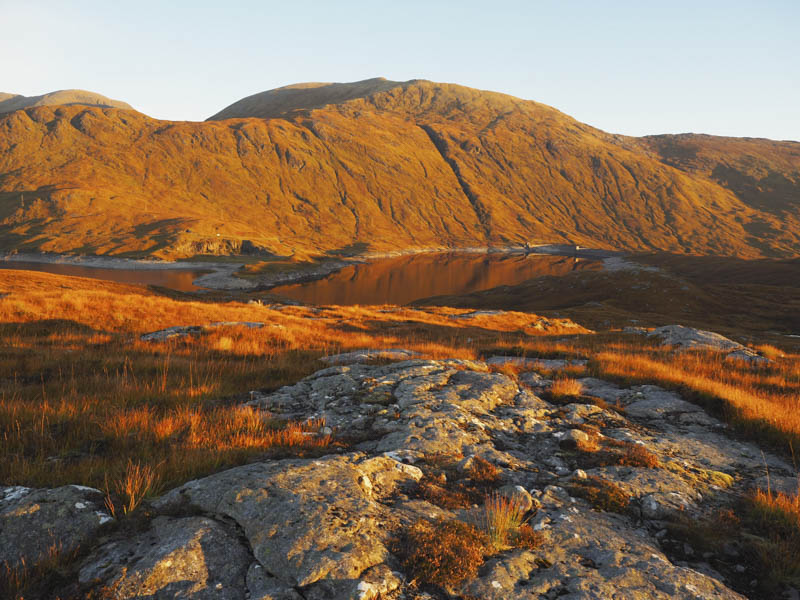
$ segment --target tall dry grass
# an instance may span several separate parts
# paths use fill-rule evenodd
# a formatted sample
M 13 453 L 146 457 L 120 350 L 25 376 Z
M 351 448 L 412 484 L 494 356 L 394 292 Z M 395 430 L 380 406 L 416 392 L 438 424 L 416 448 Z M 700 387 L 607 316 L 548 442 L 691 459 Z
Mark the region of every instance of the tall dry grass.
M 485 533 L 493 552 L 499 552 L 508 548 L 512 538 L 525 523 L 525 515 L 526 511 L 519 500 L 514 497 L 510 497 L 496 493 L 492 493 L 485 498 L 483 508 L 477 513 L 476 524 L 477 528 Z
M 583 385 L 578 381 L 574 379 L 565 377 L 557 377 L 553 382 L 550 388 L 550 393 L 553 398 L 560 399 L 580 396 L 583 392 Z
M 161 296 L 141 288 L 44 274 L 5 271 L 0 274 L 0 327 L 0 482 L 44 487 L 75 483 L 102 488 L 107 481 L 125 481 L 129 461 L 158 472 L 158 490 L 268 452 L 322 452 L 332 441 L 326 436 L 310 435 L 320 424 L 285 424 L 262 412 L 238 407 L 251 390 L 269 391 L 294 382 L 324 366 L 318 360 L 321 356 L 366 347 L 407 347 L 431 357 L 476 358 L 473 346 L 462 342 L 475 328 L 448 317 L 453 311 L 446 309 L 431 313 L 403 309 L 388 313 L 376 308 L 341 307 L 316 311 L 300 307 L 272 308 L 238 302 L 206 302 Z M 228 327 L 211 329 L 198 336 L 161 343 L 141 342 L 140 334 L 175 325 L 202 325 L 220 321 L 264 321 L 265 328 Z M 513 331 L 530 316 L 519 313 L 508 318 L 501 327 Z M 486 331 L 475 336 L 484 339 L 498 334 Z
M 280 307 L 168 297 L 135 286 L 6 270 L 0 276 L 0 334 L 4 342 L 0 350 L 0 481 L 31 485 L 78 483 L 102 487 L 106 473 L 122 478 L 129 460 L 158 469 L 162 487 L 229 465 L 245 461 L 272 448 L 308 443 L 312 436 L 279 439 L 286 426 L 263 414 L 236 408 L 252 389 L 268 391 L 294 382 L 320 368 L 319 356 L 362 348 L 406 347 L 433 358 L 473 358 L 493 354 L 548 358 L 591 358 L 587 374 L 633 383 L 656 383 L 680 391 L 688 398 L 711 407 L 741 430 L 786 449 L 791 441 L 800 448 L 800 363 L 797 356 L 769 350 L 775 361 L 764 368 L 725 360 L 710 351 L 677 353 L 654 346 L 652 341 L 610 334 L 578 335 L 568 329 L 537 332 L 530 327 L 533 315 L 513 312 L 470 319 L 449 318 L 460 310 L 443 307 L 423 310 L 399 307 Z M 139 341 L 141 333 L 176 325 L 201 325 L 218 321 L 256 321 L 268 324 L 260 330 L 235 327 L 212 329 L 199 336 L 157 344 Z M 569 383 L 569 393 L 580 393 L 574 379 L 585 374 L 582 369 L 553 374 Z
M 743 433 L 770 443 L 784 451 L 792 447 L 800 447 L 800 374 L 796 356 L 777 358 L 771 365 L 756 367 L 740 361 L 726 361 L 720 355 L 710 352 L 669 353 L 659 350 L 647 352 L 624 350 L 598 352 L 593 358 L 593 368 L 598 375 L 615 378 L 630 382 L 653 382 L 681 392 L 686 398 L 711 409 Z

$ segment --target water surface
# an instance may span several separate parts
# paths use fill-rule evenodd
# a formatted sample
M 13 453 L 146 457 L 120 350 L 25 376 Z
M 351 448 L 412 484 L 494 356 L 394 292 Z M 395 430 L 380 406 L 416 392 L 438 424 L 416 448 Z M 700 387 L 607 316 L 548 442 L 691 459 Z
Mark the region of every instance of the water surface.
M 12 269 L 38 271 L 61 275 L 74 276 L 111 281 L 128 284 L 151 285 L 156 285 L 185 292 L 203 289 L 194 285 L 193 281 L 209 271 L 198 271 L 183 269 L 120 269 L 90 267 L 61 263 L 45 263 L 21 261 L 0 261 L 0 269 Z
M 434 253 L 410 255 L 348 266 L 319 280 L 280 286 L 271 289 L 272 293 L 310 304 L 337 304 L 341 305 L 364 304 L 407 304 L 414 301 L 435 296 L 464 294 L 505 285 L 515 285 L 530 279 L 549 275 L 560 276 L 578 270 L 598 270 L 602 268 L 602 261 L 562 256 L 506 254 Z M 202 289 L 192 282 L 209 271 L 182 269 L 153 269 L 97 268 L 65 263 L 45 263 L 21 261 L 0 261 L 0 269 L 20 269 L 105 280 L 129 284 L 156 285 L 180 291 L 196 291 Z
M 515 285 L 530 279 L 550 275 L 559 276 L 583 269 L 602 270 L 602 261 L 570 257 L 548 255 L 437 253 L 410 255 L 349 266 L 320 280 L 274 287 L 271 292 L 306 303 L 347 305 L 356 304 L 406 304 L 432 296 L 464 294 L 505 285 Z

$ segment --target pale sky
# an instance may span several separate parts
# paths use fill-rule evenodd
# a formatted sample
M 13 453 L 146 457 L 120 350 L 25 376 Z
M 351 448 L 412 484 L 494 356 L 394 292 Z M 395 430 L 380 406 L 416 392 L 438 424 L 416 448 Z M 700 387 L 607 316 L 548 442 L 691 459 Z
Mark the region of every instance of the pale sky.
M 736 1 L 675 0 L 670 2 L 596 0 L 458 1 L 376 0 L 192 1 L 0 0 L 0 91 L 32 95 L 68 88 L 85 88 L 128 103 L 147 114 L 160 119 L 202 120 L 244 96 L 287 84 L 305 81 L 353 81 L 379 76 L 395 80 L 421 78 L 498 91 L 548 104 L 582 121 L 610 132 L 634 135 L 688 132 L 800 140 L 800 0 Z

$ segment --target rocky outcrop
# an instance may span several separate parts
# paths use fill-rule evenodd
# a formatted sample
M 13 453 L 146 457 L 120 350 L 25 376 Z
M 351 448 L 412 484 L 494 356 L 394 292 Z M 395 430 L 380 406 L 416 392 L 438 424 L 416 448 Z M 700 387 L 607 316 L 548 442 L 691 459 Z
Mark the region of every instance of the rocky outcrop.
M 584 366 L 589 362 L 584 359 L 549 359 L 531 358 L 508 356 L 492 356 L 485 360 L 488 365 L 495 365 L 502 366 L 506 365 L 523 368 L 534 369 L 560 370 L 570 366 Z
M 112 590 L 115 600 L 142 598 L 164 599 L 175 598 L 238 600 L 245 597 L 247 565 L 253 561 L 249 551 L 237 536 L 217 521 L 200 517 L 180 518 L 158 517 L 151 522 L 149 530 L 131 539 L 122 539 L 100 546 L 85 561 L 79 573 L 79 581 L 84 584 L 102 582 Z
M 569 319 L 552 319 L 536 315 L 532 315 L 532 321 L 526 327 L 538 331 L 553 331 L 558 330 L 573 333 L 591 333 L 591 331 Z M 502 316 L 506 315 L 510 316 L 518 313 L 500 310 L 477 310 L 463 313 L 452 314 L 448 317 L 455 320 L 463 320 L 480 322 L 481 319 Z
M 417 357 L 419 353 L 414 351 L 403 349 L 365 349 L 322 357 L 319 360 L 330 365 L 343 365 L 361 363 L 382 359 L 383 360 L 404 360 Z
M 271 460 L 234 468 L 182 485 L 155 501 L 150 509 L 161 515 L 133 535 L 112 537 L 83 560 L 79 576 L 85 587 L 102 582 L 120 597 L 249 598 L 294 600 L 434 598 L 437 589 L 422 590 L 405 570 L 392 540 L 415 520 L 460 519 L 472 522 L 476 508 L 450 509 L 419 493 L 435 461 L 453 460 L 452 478 L 470 470 L 482 459 L 501 469 L 494 490 L 522 504 L 543 542 L 535 549 L 509 549 L 491 556 L 475 576 L 449 586 L 450 598 L 743 598 L 731 586 L 730 573 L 746 572 L 753 567 L 737 555 L 717 560 L 698 553 L 675 557 L 666 525 L 676 515 L 698 518 L 712 507 L 725 506 L 736 492 L 757 484 L 768 468 L 773 480 L 789 482 L 794 471 L 784 461 L 729 436 L 726 426 L 674 393 L 649 385 L 621 387 L 593 378 L 580 379 L 585 394 L 570 404 L 555 405 L 536 395 L 549 384 L 535 373 L 523 373 L 518 381 L 504 374 L 491 372 L 485 363 L 460 360 L 411 360 L 385 365 L 352 364 L 331 367 L 271 394 L 252 393 L 250 405 L 286 419 L 321 419 L 350 444 L 346 449 L 320 458 Z M 614 490 L 619 506 L 599 503 L 584 491 L 597 482 Z
M 52 489 L 35 489 L 18 486 L 0 487 L 0 566 L 5 564 L 12 569 L 23 563 L 33 564 L 53 556 L 67 556 L 92 540 L 103 525 L 113 519 L 104 509 L 104 495 L 97 489 L 73 485 Z
M 143 334 L 139 337 L 143 341 L 151 341 L 160 342 L 172 339 L 181 338 L 200 335 L 207 331 L 219 328 L 244 327 L 250 329 L 260 329 L 267 325 L 262 322 L 215 322 L 207 325 L 187 326 L 175 326 L 156 331 Z M 275 324 L 271 324 L 270 327 L 282 327 L 279 325 Z
M 657 328 L 647 333 L 648 337 L 655 337 L 660 338 L 663 344 L 688 349 L 708 349 L 726 353 L 726 359 L 737 360 L 742 360 L 755 363 L 766 363 L 770 360 L 741 344 L 714 332 L 706 331 L 679 325 L 670 325 Z
M 359 586 L 363 588 L 361 576 L 387 561 L 389 553 L 385 545 L 387 538 L 386 524 L 397 520 L 380 501 L 394 495 L 400 486 L 419 479 L 422 473 L 390 458 L 380 457 L 369 459 L 359 453 L 346 456 L 332 456 L 317 460 L 290 460 L 256 464 L 232 469 L 205 479 L 189 483 L 171 492 L 157 502 L 157 507 L 166 508 L 186 503 L 204 512 L 234 520 L 246 536 L 258 565 L 287 590 L 301 588 L 304 596 L 359 598 Z

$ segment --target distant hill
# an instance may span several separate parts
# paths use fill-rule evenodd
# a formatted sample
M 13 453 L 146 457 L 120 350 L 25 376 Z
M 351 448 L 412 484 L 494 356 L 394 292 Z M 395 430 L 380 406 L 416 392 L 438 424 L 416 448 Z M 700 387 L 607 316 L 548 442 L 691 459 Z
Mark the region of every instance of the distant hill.
M 340 103 L 370 95 L 380 91 L 387 91 L 402 85 L 401 83 L 380 78 L 375 78 L 358 82 L 346 83 L 321 83 L 311 82 L 295 84 L 259 93 L 245 98 L 234 103 L 208 119 L 209 121 L 233 118 L 272 118 L 288 116 L 298 111 L 321 108 L 329 104 Z
M 97 93 L 76 89 L 56 91 L 41 95 L 28 97 L 20 95 L 5 93 L 0 93 L 0 113 L 5 113 L 31 107 L 58 105 L 74 105 L 95 106 L 105 108 L 117 108 L 133 110 L 128 103 L 110 99 Z
M 615 249 L 751 257 L 800 255 L 799 143 L 701 136 L 662 136 L 635 138 L 610 134 L 579 122 L 549 106 L 501 94 L 422 80 L 401 82 L 374 79 L 348 84 L 300 84 L 253 95 L 229 106 L 204 123 L 158 121 L 132 111 L 79 106 L 33 107 L 0 116 L 0 249 L 177 257 L 203 252 L 226 253 L 255 248 L 299 256 L 328 251 L 354 251 L 560 242 Z

